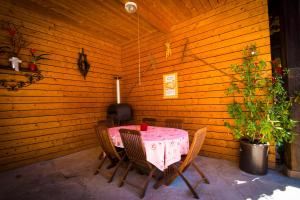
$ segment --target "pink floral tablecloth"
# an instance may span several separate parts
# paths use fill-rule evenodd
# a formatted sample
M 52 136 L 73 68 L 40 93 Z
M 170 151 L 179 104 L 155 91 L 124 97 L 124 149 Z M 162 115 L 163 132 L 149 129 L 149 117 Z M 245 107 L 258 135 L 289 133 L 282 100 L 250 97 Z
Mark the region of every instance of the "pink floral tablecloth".
M 181 160 L 181 155 L 186 155 L 189 149 L 189 145 L 188 132 L 184 130 L 172 128 L 160 127 L 148 126 L 147 131 L 141 131 L 142 138 L 145 148 L 147 160 L 149 162 L 156 166 L 156 167 L 162 171 L 172 164 Z M 131 125 L 129 126 L 124 126 L 109 128 L 108 130 L 113 142 L 115 146 L 123 148 L 122 140 L 119 133 L 119 129 L 123 128 L 128 129 L 139 130 L 141 125 Z

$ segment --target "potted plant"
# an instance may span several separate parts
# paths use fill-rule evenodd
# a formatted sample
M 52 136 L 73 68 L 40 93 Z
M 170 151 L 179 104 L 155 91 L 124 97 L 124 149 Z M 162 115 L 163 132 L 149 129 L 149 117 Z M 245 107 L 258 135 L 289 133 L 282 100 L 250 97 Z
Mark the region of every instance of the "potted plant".
M 31 57 L 31 63 L 30 61 L 28 68 L 29 66 L 29 70 L 33 71 L 37 71 L 38 70 L 37 66 L 37 62 L 40 60 L 44 59 L 48 59 L 43 57 L 50 54 L 45 54 L 35 55 L 36 51 L 35 49 L 30 49 Z
M 278 77 L 276 71 L 273 79 L 269 77 L 266 62 L 257 58 L 258 54 L 255 45 L 250 45 L 245 48 L 243 52 L 243 61 L 241 65 L 232 65 L 232 70 L 240 77 L 233 80 L 230 86 L 227 90 L 227 95 L 233 96 L 233 102 L 228 105 L 228 112 L 231 118 L 233 118 L 233 122 L 225 122 L 225 126 L 231 130 L 234 138 L 240 140 L 240 160 L 239 165 L 242 170 L 249 173 L 262 175 L 267 173 L 268 163 L 268 151 L 270 142 L 290 142 L 294 136 L 292 129 L 295 125 L 295 121 L 290 118 L 291 103 L 288 99 L 286 90 L 282 87 L 282 78 Z

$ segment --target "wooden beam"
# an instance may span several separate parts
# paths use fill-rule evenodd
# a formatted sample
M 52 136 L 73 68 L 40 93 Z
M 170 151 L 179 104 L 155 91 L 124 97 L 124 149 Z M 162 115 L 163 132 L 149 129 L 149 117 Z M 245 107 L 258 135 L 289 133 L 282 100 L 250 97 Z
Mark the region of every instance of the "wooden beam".
M 168 22 L 166 18 L 163 18 L 150 10 L 142 1 L 137 2 L 138 1 L 134 1 L 137 3 L 138 8 L 137 10 L 137 14 L 146 21 L 161 32 L 166 33 L 167 33 L 170 31 L 172 24 L 169 22 Z M 120 0 L 124 5 L 129 0 Z

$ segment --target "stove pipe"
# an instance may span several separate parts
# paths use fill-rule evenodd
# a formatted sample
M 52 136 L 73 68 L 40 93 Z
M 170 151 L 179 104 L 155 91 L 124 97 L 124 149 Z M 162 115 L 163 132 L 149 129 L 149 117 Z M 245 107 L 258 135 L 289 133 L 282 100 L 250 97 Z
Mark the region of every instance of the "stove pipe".
M 113 125 L 119 125 L 128 124 L 133 118 L 133 112 L 132 108 L 129 104 L 123 103 L 121 103 L 120 92 L 120 81 L 121 77 L 120 76 L 116 76 L 114 77 L 116 80 L 116 89 L 117 103 L 112 104 L 108 107 L 107 112 L 107 120 L 111 122 L 112 122 Z
M 119 76 L 115 76 L 116 82 L 116 92 L 117 104 L 120 104 L 121 103 L 120 90 L 120 81 L 121 77 Z

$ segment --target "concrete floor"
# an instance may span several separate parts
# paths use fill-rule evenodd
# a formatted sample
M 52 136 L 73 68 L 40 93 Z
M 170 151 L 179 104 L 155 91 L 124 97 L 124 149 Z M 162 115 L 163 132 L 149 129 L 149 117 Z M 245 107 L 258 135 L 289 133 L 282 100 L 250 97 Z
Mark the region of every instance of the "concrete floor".
M 112 183 L 107 183 L 105 178 L 99 174 L 95 176 L 93 173 L 99 162 L 97 159 L 99 152 L 99 148 L 94 148 L 56 159 L 35 164 L 0 174 L 0 199 L 11 200 L 92 200 L 101 199 L 105 200 L 124 199 L 138 199 L 138 191 L 134 188 L 126 184 L 121 188 L 117 187 L 122 170 L 117 175 Z M 264 176 L 254 176 L 240 171 L 235 162 L 204 157 L 198 157 L 197 161 L 199 165 L 210 180 L 211 184 L 201 184 L 197 189 L 200 199 L 205 200 L 229 200 L 252 199 L 284 199 L 293 200 L 300 199 L 300 180 L 288 178 L 273 170 L 269 170 L 268 174 Z M 170 187 L 163 186 L 156 190 L 152 188 L 154 180 L 150 182 L 145 198 L 154 200 L 163 199 L 194 199 L 186 186 L 179 177 Z M 143 181 L 145 177 L 131 171 L 128 178 L 141 182 Z M 194 170 L 190 170 L 185 173 L 192 183 L 196 176 Z

